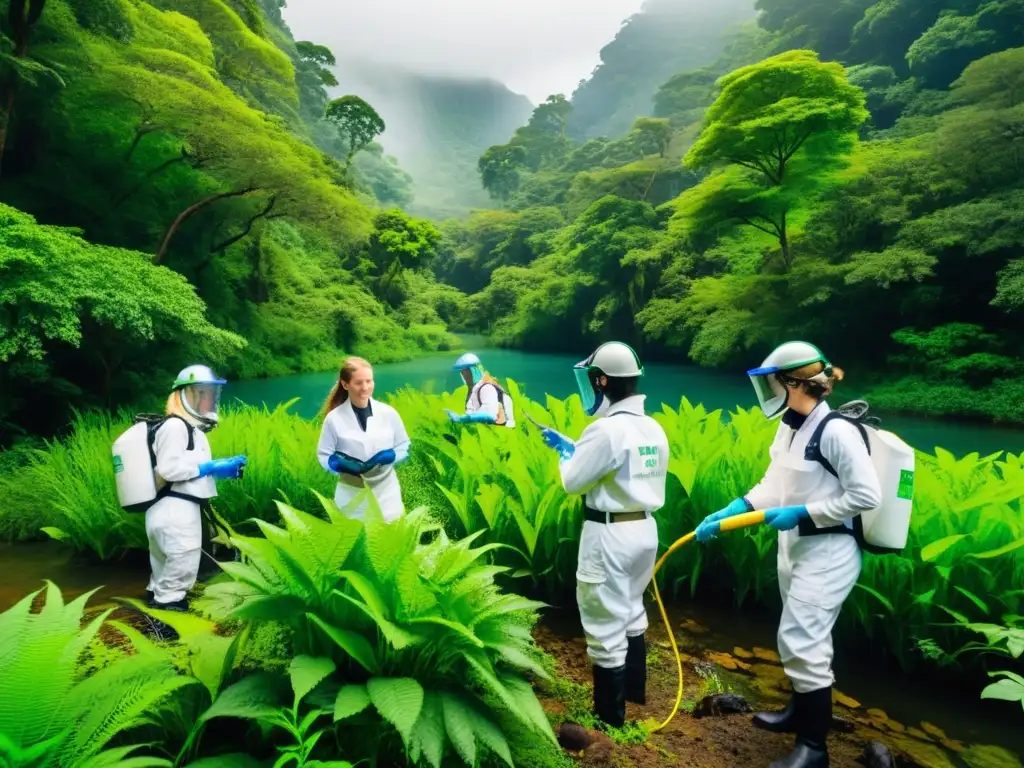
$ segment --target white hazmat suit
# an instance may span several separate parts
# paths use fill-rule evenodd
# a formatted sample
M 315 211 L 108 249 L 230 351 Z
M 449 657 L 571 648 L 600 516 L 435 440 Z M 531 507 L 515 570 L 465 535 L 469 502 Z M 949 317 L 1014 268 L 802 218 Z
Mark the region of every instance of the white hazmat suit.
M 359 476 L 344 473 L 338 474 L 339 478 L 334 495 L 335 504 L 353 518 L 360 519 L 365 515 L 366 501 L 362 501 L 353 510 L 344 510 L 368 485 L 380 507 L 385 520 L 390 522 L 403 515 L 404 507 L 395 465 L 408 457 L 410 441 L 401 417 L 393 407 L 373 399 L 368 402 L 369 411 L 364 432 L 350 399 L 328 412 L 324 420 L 317 451 L 318 460 L 325 469 L 334 473 L 328 462 L 333 453 L 341 452 L 359 461 L 367 461 L 381 451 L 390 449 L 395 452 L 395 463 L 379 465 Z
M 821 437 L 821 453 L 837 471 L 837 479 L 818 462 L 805 459 L 806 444 L 822 419 L 831 411 L 827 403 L 822 400 L 797 428 L 790 425 L 801 419 L 790 411 L 780 424 L 770 450 L 771 462 L 763 479 L 745 497 L 754 510 L 804 505 L 811 517 L 796 528 L 778 533 L 777 569 L 783 606 L 778 633 L 778 646 L 783 665 L 795 691 L 803 694 L 834 685 L 832 631 L 843 603 L 857 581 L 861 568 L 861 551 L 853 534 L 822 531 L 839 525 L 852 533 L 852 517 L 881 503 L 881 491 L 877 475 L 860 432 L 854 425 L 839 419 L 831 420 Z
M 514 409 L 511 398 L 499 390 L 498 386 L 492 382 L 485 380 L 480 380 L 474 384 L 467 399 L 465 410 L 465 414 L 484 413 L 492 417 L 496 423 L 499 418 L 499 408 L 503 408 L 505 421 L 500 425 L 511 429 L 515 427 Z M 499 394 L 501 398 L 499 403 Z
M 658 545 L 658 529 L 652 514 L 665 504 L 667 469 L 670 453 L 667 437 L 659 423 L 644 413 L 644 395 L 631 395 L 607 407 L 606 415 L 587 426 L 575 447 L 571 457 L 560 462 L 561 478 L 567 494 L 585 494 L 586 517 L 579 546 L 577 574 L 577 599 L 590 658 L 595 668 L 595 699 L 600 717 L 611 724 L 621 725 L 622 704 L 604 701 L 604 690 L 614 699 L 617 683 L 605 681 L 601 675 L 623 674 L 631 638 L 640 638 L 649 626 L 643 596 L 653 574 Z M 616 519 L 620 513 L 635 513 L 625 520 Z
M 168 604 L 182 601 L 197 579 L 201 559 L 202 525 L 201 508 L 198 502 L 164 495 L 145 512 L 145 522 L 150 554 L 151 578 L 148 586 L 155 604 Z M 156 431 L 153 444 L 157 474 L 169 483 L 172 492 L 205 500 L 217 496 L 215 478 L 209 475 L 199 478 L 199 465 L 212 459 L 211 448 L 205 433 L 191 420 L 193 449 L 188 451 L 188 428 L 182 419 L 170 417 Z

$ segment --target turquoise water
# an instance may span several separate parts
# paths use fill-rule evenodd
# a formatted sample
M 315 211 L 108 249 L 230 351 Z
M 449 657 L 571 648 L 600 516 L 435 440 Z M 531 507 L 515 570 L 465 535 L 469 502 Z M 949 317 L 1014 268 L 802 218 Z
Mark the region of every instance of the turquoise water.
M 641 390 L 647 395 L 648 413 L 660 409 L 663 403 L 676 408 L 683 396 L 712 410 L 756 407 L 756 399 L 747 377 L 691 366 L 652 363 L 647 366 Z M 932 452 L 937 445 L 959 456 L 976 451 L 984 455 L 1000 451 L 1024 453 L 1024 429 L 1000 427 L 938 419 L 898 416 L 881 412 L 884 427 L 897 433 L 910 444 L 923 451 Z M 584 354 L 578 357 L 476 347 L 476 351 L 487 369 L 500 380 L 512 377 L 529 398 L 543 402 L 545 392 L 562 399 L 577 391 L 571 368 Z M 229 383 L 224 400 L 236 399 L 247 404 L 274 406 L 298 396 L 294 411 L 310 418 L 318 411 L 336 380 L 336 371 Z M 406 362 L 374 366 L 375 396 L 380 398 L 408 386 L 429 393 L 452 391 L 464 386 L 459 376 L 450 370 L 459 353 L 443 353 Z M 848 383 L 842 383 L 833 397 L 833 405 L 860 396 Z M 437 418 L 446 418 L 440 411 Z

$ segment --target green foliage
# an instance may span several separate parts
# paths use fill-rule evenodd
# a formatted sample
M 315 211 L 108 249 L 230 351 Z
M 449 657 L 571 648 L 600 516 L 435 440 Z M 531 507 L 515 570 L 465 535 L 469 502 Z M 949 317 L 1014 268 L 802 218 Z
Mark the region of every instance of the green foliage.
M 70 415 L 60 398 L 69 389 L 77 387 L 89 404 L 106 404 L 117 398 L 138 396 L 137 382 L 154 372 L 145 350 L 159 347 L 170 360 L 196 354 L 215 363 L 244 346 L 242 338 L 210 323 L 205 305 L 182 275 L 152 264 L 146 255 L 125 249 L 89 244 L 73 229 L 39 225 L 32 217 L 0 203 L 0 363 L 0 389 L 9 394 L 0 410 L 0 422 L 24 409 L 44 409 L 40 420 L 55 427 Z
M 378 297 L 383 301 L 388 301 L 396 280 L 409 270 L 423 269 L 429 266 L 441 238 L 441 233 L 430 221 L 412 218 L 397 209 L 380 212 L 374 219 L 374 229 L 370 237 L 366 256 L 373 268 L 372 279 Z
M 460 605 L 439 602 L 438 591 L 415 588 L 404 562 L 412 557 L 421 579 L 442 578 L 427 566 L 444 537 L 418 549 L 428 526 L 422 511 L 362 539 L 361 525 L 338 515 L 327 500 L 325 520 L 290 511 L 330 495 L 334 480 L 308 451 L 318 437 L 318 424 L 286 413 L 246 408 L 229 414 L 211 436 L 215 456 L 247 453 L 250 467 L 242 481 L 221 483 L 214 511 L 234 528 L 256 521 L 265 539 L 231 534 L 248 564 L 223 564 L 235 580 L 207 587 L 212 604 L 240 610 L 237 619 L 285 622 L 291 653 L 331 657 L 339 669 L 361 675 L 413 676 L 403 669 L 427 649 L 412 638 L 438 632 L 458 648 L 480 647 L 459 629 L 415 618 L 428 615 L 456 622 L 487 645 L 487 638 Z M 453 424 L 436 418 L 443 408 L 459 408 L 460 394 L 430 395 L 406 390 L 391 398 L 414 438 L 413 459 L 398 469 L 406 505 L 428 503 L 450 537 L 474 537 L 471 545 L 489 553 L 486 561 L 476 559 L 469 542 L 445 544 L 453 559 L 458 551 L 492 578 L 507 579 L 517 591 L 557 604 L 574 581 L 581 500 L 563 494 L 556 461 L 525 413 L 575 439 L 589 422 L 576 395 L 564 402 L 548 396 L 545 405 L 527 399 L 510 380 L 506 385 L 523 417 L 515 431 Z M 951 653 L 964 642 L 964 628 L 943 623 L 947 608 L 975 623 L 995 623 L 1014 609 L 1023 585 L 1021 507 L 1024 502 L 1024 456 L 956 457 L 937 447 L 932 454 L 919 452 L 910 540 L 903 554 L 865 558 L 863 575 L 840 620 L 849 643 L 874 642 L 910 669 L 921 661 L 909 651 L 920 640 Z M 775 425 L 754 409 L 712 413 L 683 399 L 678 408 L 664 407 L 653 415 L 665 428 L 671 447 L 668 503 L 656 516 L 663 548 L 762 478 Z M 121 428 L 84 420 L 67 446 L 53 446 L 28 466 L 16 467 L 0 480 L 0 494 L 10 501 L 4 516 L 41 516 L 45 525 L 62 528 L 72 546 L 88 550 L 105 530 L 104 556 L 115 556 L 123 546 L 144 547 L 140 519 L 117 508 L 108 447 Z M 681 550 L 668 560 L 658 577 L 663 594 L 728 594 L 735 603 L 776 607 L 775 532 L 764 526 Z M 945 355 L 972 334 L 968 328 L 907 336 L 924 354 Z M 339 635 L 349 646 L 330 644 L 307 613 L 365 640 Z M 269 525 L 278 515 L 274 499 L 287 519 L 282 530 Z M 437 663 L 470 664 L 456 654 Z M 394 645 L 376 647 L 377 632 Z M 59 509 L 49 504 L 64 485 Z M 334 572 L 323 558 L 340 557 Z M 319 543 L 310 549 L 301 543 L 309 536 Z M 336 575 L 342 569 L 363 578 Z
M 166 657 L 143 653 L 118 658 L 87 677 L 78 678 L 78 661 L 112 611 L 108 608 L 86 622 L 83 611 L 92 591 L 65 604 L 58 588 L 48 582 L 41 611 L 32 614 L 31 607 L 43 589 L 28 595 L 0 616 L 0 635 L 4 673 L 0 680 L 0 752 L 5 764 L 13 767 L 60 768 L 131 766 L 171 766 L 170 761 L 149 757 L 127 757 L 145 745 L 137 744 L 106 747 L 120 735 L 137 727 L 167 703 L 166 699 L 183 687 L 199 682 L 178 673 Z
M 250 562 L 222 564 L 233 580 L 209 586 L 201 603 L 207 610 L 251 623 L 282 622 L 292 629 L 297 658 L 293 663 L 294 708 L 288 717 L 289 730 L 294 730 L 299 699 L 336 671 L 321 699 L 332 704 L 303 719 L 307 728 L 322 713 L 351 729 L 350 750 L 386 760 L 407 753 L 416 762 L 422 757 L 436 768 L 452 751 L 472 766 L 484 748 L 511 762 L 507 741 L 495 721 L 500 714 L 513 714 L 519 725 L 555 741 L 546 718 L 523 673 L 545 674 L 534 657 L 530 632 L 539 603 L 499 593 L 492 580 L 501 570 L 479 559 L 498 545 L 472 547 L 473 537 L 450 542 L 421 508 L 388 525 L 372 501 L 365 523 L 349 519 L 323 498 L 326 521 L 280 503 L 283 528 L 259 521 L 265 539 L 231 535 L 231 542 Z M 304 685 L 296 685 L 295 664 L 302 659 Z
M 326 111 L 326 119 L 335 124 L 348 145 L 346 164 L 350 163 L 353 156 L 366 146 L 385 130 L 385 123 L 373 107 L 360 97 L 353 95 L 347 95 L 329 102 Z
M 705 128 L 684 161 L 693 167 L 740 166 L 751 174 L 734 173 L 714 187 L 714 194 L 703 196 L 699 187 L 694 190 L 695 204 L 689 211 L 695 218 L 736 220 L 777 239 L 785 271 L 793 265 L 790 222 L 797 206 L 813 201 L 816 189 L 852 150 L 857 128 L 867 118 L 862 91 L 845 82 L 845 73 L 838 64 L 821 64 L 813 51 L 792 51 L 731 73 L 719 81 L 720 94 L 705 114 Z
M 626 133 L 637 118 L 652 113 L 652 98 L 659 85 L 676 73 L 709 65 L 726 47 L 730 30 L 735 24 L 753 18 L 751 4 L 742 0 L 729 0 L 705 6 L 680 6 L 670 0 L 646 0 L 638 12 L 626 19 L 613 40 L 601 49 L 599 63 L 589 78 L 582 81 L 572 95 L 573 114 L 569 121 L 569 134 L 580 141 L 601 136 L 614 137 Z M 658 117 L 670 116 L 656 111 Z
M 511 212 L 557 208 L 565 222 L 554 232 L 547 221 L 525 236 L 530 257 L 513 264 L 497 257 L 496 238 L 510 216 L 479 212 L 466 226 L 448 228 L 451 256 L 442 256 L 439 276 L 470 293 L 472 327 L 500 344 L 547 351 L 592 346 L 614 335 L 642 345 L 648 358 L 673 357 L 679 349 L 701 365 L 745 365 L 788 337 L 815 338 L 846 364 L 871 372 L 866 384 L 889 409 L 1019 421 L 1018 388 L 1003 362 L 955 352 L 946 371 L 915 365 L 896 351 L 892 331 L 909 325 L 926 331 L 951 323 L 965 323 L 999 337 L 1000 356 L 1019 359 L 1024 350 L 1018 315 L 1022 300 L 1019 233 L 1022 81 L 1020 0 L 926 4 L 897 0 L 820 3 L 759 0 L 758 28 L 739 28 L 726 38 L 717 61 L 710 56 L 664 78 L 653 99 L 653 120 L 641 109 L 615 114 L 617 139 L 596 138 L 577 144 L 537 129 L 542 110 L 505 145 L 495 145 L 479 162 L 488 186 Z M 645 73 L 631 69 L 644 50 L 660 52 L 655 20 L 686 54 L 668 7 L 653 2 L 625 25 L 593 77 L 574 94 L 565 135 L 577 139 L 598 122 L 589 93 L 611 88 L 606 76 L 616 70 L 615 99 L 605 96 L 605 107 L 646 98 Z M 657 215 L 629 229 L 626 253 L 613 240 L 599 241 L 600 258 L 577 251 L 579 229 L 596 226 L 592 208 L 614 228 L 618 210 L 600 202 L 606 196 L 653 205 Z M 953 377 L 952 370 L 976 370 L 972 383 Z M 708 31 L 687 13 L 694 30 Z

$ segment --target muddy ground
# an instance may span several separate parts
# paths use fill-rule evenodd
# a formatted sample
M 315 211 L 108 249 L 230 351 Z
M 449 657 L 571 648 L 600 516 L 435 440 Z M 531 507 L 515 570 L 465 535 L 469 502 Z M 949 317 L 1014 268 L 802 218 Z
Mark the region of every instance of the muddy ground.
M 700 643 L 704 629 L 690 620 L 674 631 L 683 658 L 684 692 L 681 708 L 665 728 L 650 735 L 644 743 L 617 743 L 603 735 L 581 752 L 570 752 L 584 768 L 660 768 L 686 766 L 697 768 L 767 768 L 770 762 L 790 753 L 794 736 L 766 732 L 752 726 L 750 713 L 695 717 L 692 708 L 706 695 L 726 690 L 742 694 L 753 710 L 782 708 L 788 697 L 788 683 L 775 651 L 761 648 L 706 649 Z M 832 768 L 884 768 L 888 763 L 875 763 L 861 756 L 870 742 L 876 740 L 890 748 L 897 766 L 922 766 L 926 768 L 1020 768 L 1019 759 L 1002 748 L 961 744 L 927 722 L 908 726 L 889 719 L 882 711 L 835 692 L 833 715 L 845 721 L 845 727 L 829 733 L 830 764 Z M 538 626 L 534 634 L 540 646 L 554 657 L 558 676 L 578 685 L 559 682 L 540 691 L 543 706 L 558 721 L 578 722 L 591 705 L 591 669 L 579 624 L 565 618 L 554 627 L 550 621 Z M 653 620 L 648 635 L 647 705 L 627 704 L 626 719 L 659 724 L 669 715 L 678 691 L 676 663 L 664 627 Z

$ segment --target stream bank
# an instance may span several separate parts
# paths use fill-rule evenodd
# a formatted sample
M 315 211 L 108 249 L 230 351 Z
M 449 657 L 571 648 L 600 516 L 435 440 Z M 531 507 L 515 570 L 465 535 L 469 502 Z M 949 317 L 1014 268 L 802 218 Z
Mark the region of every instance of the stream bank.
M 634 765 L 638 768 L 760 766 L 788 752 L 792 738 L 753 729 L 746 714 L 695 719 L 690 712 L 705 694 L 732 690 L 744 696 L 753 708 L 782 706 L 789 688 L 774 651 L 774 627 L 768 616 L 739 614 L 726 608 L 666 605 L 685 664 L 683 706 L 666 728 L 643 743 L 622 745 L 603 740 L 587 749 L 580 758 L 582 766 Z M 1020 714 L 1008 703 L 979 701 L 977 694 L 957 696 L 894 676 L 872 671 L 838 653 L 836 714 L 854 724 L 855 732 L 830 734 L 833 767 L 854 768 L 867 742 L 877 740 L 914 760 L 903 764 L 939 768 L 1021 768 L 1020 756 L 1024 751 L 1024 731 L 1019 724 Z M 90 602 L 91 609 L 119 597 L 141 598 L 149 573 L 145 553 L 135 551 L 120 561 L 103 564 L 75 554 L 71 548 L 52 541 L 0 546 L 0 611 L 5 610 L 48 579 L 60 586 L 66 600 L 101 586 Z M 590 708 L 591 673 L 575 605 L 569 601 L 546 611 L 535 633 L 538 644 L 554 658 L 559 677 L 553 686 L 542 686 L 538 693 L 557 723 Z M 665 720 L 678 691 L 676 667 L 666 633 L 654 602 L 650 605 L 648 705 L 644 707 L 627 706 L 627 718 Z

